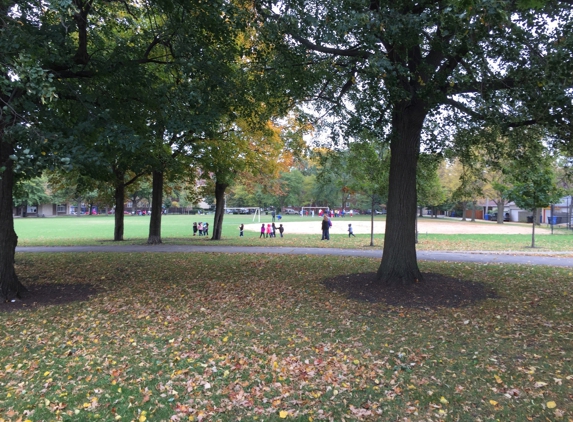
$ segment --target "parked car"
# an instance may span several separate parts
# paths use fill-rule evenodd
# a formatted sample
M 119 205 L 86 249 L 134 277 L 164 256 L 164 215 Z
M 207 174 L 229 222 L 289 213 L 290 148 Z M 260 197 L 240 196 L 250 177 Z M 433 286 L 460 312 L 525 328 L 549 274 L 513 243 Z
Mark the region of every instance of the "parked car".
M 289 208 L 290 209 L 285 209 L 284 214 L 298 214 L 300 213 L 294 210 Z
M 492 221 L 497 221 L 497 213 L 492 213 L 494 214 L 490 214 L 490 218 L 488 218 Z M 505 213 L 504 216 L 503 221 L 509 222 L 510 220 L 509 213 Z

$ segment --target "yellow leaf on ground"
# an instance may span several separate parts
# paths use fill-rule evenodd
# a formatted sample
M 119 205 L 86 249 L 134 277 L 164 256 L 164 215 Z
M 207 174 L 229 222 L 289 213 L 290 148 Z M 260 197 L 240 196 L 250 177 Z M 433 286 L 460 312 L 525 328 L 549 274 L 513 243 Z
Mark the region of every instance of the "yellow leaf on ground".
M 499 403 L 498 402 L 494 400 L 491 400 L 489 401 L 491 405 L 495 406 Z
M 288 414 L 288 412 L 286 411 L 280 411 L 279 413 L 279 417 L 285 419 L 283 418 L 287 418 Z
M 556 403 L 554 401 L 550 401 L 546 403 L 547 408 L 552 409 L 556 407 Z

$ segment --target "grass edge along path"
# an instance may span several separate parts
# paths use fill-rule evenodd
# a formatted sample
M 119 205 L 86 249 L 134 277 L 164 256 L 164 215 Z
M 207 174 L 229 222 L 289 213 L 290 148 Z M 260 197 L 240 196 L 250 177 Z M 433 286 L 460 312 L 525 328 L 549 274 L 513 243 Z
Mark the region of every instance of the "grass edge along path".
M 571 271 L 563 268 L 421 262 L 422 271 L 444 274 L 457 279 L 483 283 L 497 292 L 497 298 L 458 308 L 417 309 L 351 300 L 321 284 L 330 277 L 377 269 L 378 260 L 360 258 L 230 254 L 18 254 L 16 263 L 24 283 L 90 284 L 99 292 L 87 301 L 3 314 L 0 341 L 0 416 L 6 420 L 159 420 L 307 420 L 487 420 L 567 420 L 573 417 L 571 394 L 573 379 L 571 335 L 573 315 Z

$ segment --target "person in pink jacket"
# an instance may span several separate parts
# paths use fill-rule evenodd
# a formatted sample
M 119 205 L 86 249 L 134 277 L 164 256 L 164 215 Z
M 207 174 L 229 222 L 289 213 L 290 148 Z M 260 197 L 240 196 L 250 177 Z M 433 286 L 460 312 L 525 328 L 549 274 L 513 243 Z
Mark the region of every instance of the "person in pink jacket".
M 266 238 L 271 237 L 271 233 L 272 229 L 271 228 L 271 224 L 267 224 L 266 229 Z

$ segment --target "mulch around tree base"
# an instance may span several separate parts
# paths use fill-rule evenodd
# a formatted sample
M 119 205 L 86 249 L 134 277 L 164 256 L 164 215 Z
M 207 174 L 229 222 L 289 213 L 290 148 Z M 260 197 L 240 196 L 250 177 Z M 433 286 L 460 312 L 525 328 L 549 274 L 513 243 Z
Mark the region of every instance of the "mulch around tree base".
M 389 305 L 410 308 L 432 309 L 440 307 L 461 307 L 490 298 L 496 298 L 497 296 L 494 290 L 478 282 L 465 281 L 440 274 L 432 273 L 423 273 L 424 281 L 407 287 L 399 286 L 390 286 L 376 282 L 376 273 L 357 273 L 333 277 L 322 282 L 328 289 L 346 294 L 348 298 L 376 303 L 383 302 Z
M 65 284 L 45 283 L 47 284 L 26 284 L 28 291 L 22 294 L 22 299 L 16 299 L 6 302 L 0 302 L 0 312 L 8 312 L 25 309 L 33 309 L 44 306 L 65 304 L 75 302 L 85 301 L 98 292 L 91 284 L 75 284 L 71 285 Z

